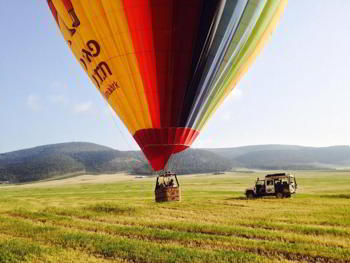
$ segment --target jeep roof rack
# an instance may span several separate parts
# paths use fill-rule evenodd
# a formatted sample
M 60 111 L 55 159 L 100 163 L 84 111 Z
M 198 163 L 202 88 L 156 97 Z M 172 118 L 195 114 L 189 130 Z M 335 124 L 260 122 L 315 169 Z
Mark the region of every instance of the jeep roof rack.
M 283 173 L 277 173 L 273 174 L 269 174 L 264 177 L 269 177 L 282 176 L 286 176 L 289 174 Z

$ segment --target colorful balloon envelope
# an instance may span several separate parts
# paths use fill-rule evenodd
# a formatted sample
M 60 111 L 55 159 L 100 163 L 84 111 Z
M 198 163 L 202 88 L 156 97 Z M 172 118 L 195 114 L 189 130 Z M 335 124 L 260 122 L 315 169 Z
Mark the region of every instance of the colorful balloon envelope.
M 126 126 L 142 150 L 155 172 L 164 169 L 170 156 L 186 149 L 192 144 L 204 126 L 220 105 L 233 89 L 255 59 L 275 28 L 287 3 L 287 0 L 46 0 L 61 32 L 76 58 L 104 98 Z

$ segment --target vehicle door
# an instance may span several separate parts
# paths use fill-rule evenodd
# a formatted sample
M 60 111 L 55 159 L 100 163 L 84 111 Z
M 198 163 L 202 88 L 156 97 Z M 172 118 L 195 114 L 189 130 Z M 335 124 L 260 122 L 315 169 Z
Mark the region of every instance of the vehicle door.
M 274 180 L 272 179 L 267 179 L 266 182 L 266 193 L 271 194 L 275 193 L 275 191 Z
M 265 181 L 263 180 L 259 180 L 259 178 L 256 182 L 256 184 L 255 188 L 256 194 L 261 195 L 265 193 Z
M 295 191 L 296 189 L 295 178 L 289 178 L 290 183 L 289 184 L 289 189 L 290 193 L 294 193 L 297 191 Z

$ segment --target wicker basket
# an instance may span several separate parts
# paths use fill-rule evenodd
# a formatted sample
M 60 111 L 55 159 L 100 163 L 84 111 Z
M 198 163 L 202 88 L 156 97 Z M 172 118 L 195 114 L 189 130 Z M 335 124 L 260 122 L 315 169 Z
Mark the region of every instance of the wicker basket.
M 160 202 L 175 201 L 180 201 L 181 197 L 180 187 L 167 187 L 166 188 L 158 189 L 155 192 L 155 198 L 156 202 Z
M 178 182 L 176 174 L 172 174 L 168 173 L 167 174 L 161 175 L 157 177 L 155 192 L 155 201 L 158 202 L 178 201 L 182 200 L 181 199 L 181 195 L 179 182 Z M 168 179 L 171 177 L 174 177 L 176 181 L 176 185 L 174 181 L 174 184 L 170 186 L 166 186 L 166 184 L 161 186 L 159 183 L 159 179 L 160 177 L 164 177 Z

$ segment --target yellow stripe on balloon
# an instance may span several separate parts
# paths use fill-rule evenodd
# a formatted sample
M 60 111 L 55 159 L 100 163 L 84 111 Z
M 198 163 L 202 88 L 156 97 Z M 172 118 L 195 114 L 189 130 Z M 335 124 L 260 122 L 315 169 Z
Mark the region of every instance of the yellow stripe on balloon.
M 130 132 L 134 134 L 137 130 L 152 127 L 150 115 L 137 60 L 135 54 L 130 33 L 123 6 L 122 1 L 118 0 L 112 1 L 78 0 L 72 1 L 72 3 L 81 23 L 77 28 L 73 38 L 70 34 L 69 29 L 72 23 L 72 20 L 61 0 L 52 0 L 59 14 L 61 32 L 66 40 L 70 45 L 73 52 L 79 63 L 80 63 L 102 95 L 107 99 L 109 104 L 124 123 Z M 84 50 L 96 56 L 87 55 L 82 51 Z

